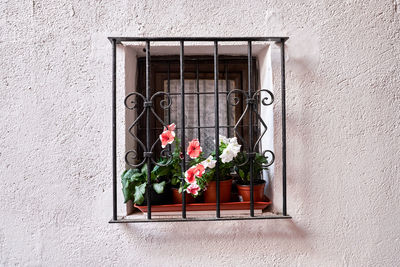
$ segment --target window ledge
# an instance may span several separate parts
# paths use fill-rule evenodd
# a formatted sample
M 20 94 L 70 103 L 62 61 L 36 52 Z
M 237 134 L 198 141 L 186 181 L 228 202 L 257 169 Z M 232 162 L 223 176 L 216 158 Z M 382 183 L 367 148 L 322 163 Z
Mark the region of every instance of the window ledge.
M 260 215 L 252 217 L 248 215 L 237 216 L 223 217 L 218 218 L 209 216 L 198 217 L 200 216 L 192 217 L 188 216 L 187 218 L 178 217 L 178 216 L 167 218 L 163 218 L 147 219 L 143 213 L 138 212 L 127 216 L 121 216 L 116 220 L 110 220 L 109 223 L 134 223 L 157 222 L 180 222 L 203 221 L 216 221 L 239 220 L 249 220 L 272 219 L 289 219 L 293 218 L 289 215 L 276 214 L 271 212 L 264 212 Z

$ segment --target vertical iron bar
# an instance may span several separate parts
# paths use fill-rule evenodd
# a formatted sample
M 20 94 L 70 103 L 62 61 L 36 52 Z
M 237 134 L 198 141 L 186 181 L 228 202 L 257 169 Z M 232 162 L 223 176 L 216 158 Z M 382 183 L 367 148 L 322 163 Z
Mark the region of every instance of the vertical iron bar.
M 117 219 L 117 168 L 116 157 L 117 159 L 116 150 L 116 40 L 112 38 L 112 157 L 113 157 L 112 161 L 113 183 L 113 220 L 116 221 Z
M 196 61 L 196 82 L 197 96 L 197 127 L 198 125 L 197 132 L 198 132 L 197 134 L 199 142 L 201 142 L 201 138 L 200 125 L 201 125 L 200 118 L 200 98 L 199 91 L 200 93 L 199 82 L 199 63 L 197 59 Z
M 219 165 L 219 105 L 218 78 L 219 73 L 218 58 L 218 41 L 214 41 L 214 82 L 215 90 L 214 94 L 215 114 L 215 144 L 216 160 L 217 160 L 215 168 L 216 184 L 216 218 L 220 218 L 220 188 Z
M 287 209 L 286 188 L 286 133 L 286 94 L 285 89 L 286 91 L 285 76 L 285 55 L 284 46 L 285 40 L 281 38 L 281 94 L 282 116 L 282 165 L 282 182 L 283 204 L 283 215 L 286 216 L 287 214 Z
M 240 75 L 240 86 L 241 90 L 245 91 L 244 90 L 244 86 L 243 73 L 241 70 Z M 244 120 L 242 120 L 239 126 L 240 128 L 240 133 L 243 137 L 244 135 Z M 244 111 L 244 107 L 242 105 L 241 110 L 242 113 Z M 244 100 L 243 96 L 239 96 L 243 99 L 241 100 L 244 101 Z
M 185 103 L 184 82 L 184 41 L 180 41 L 180 70 L 181 92 L 181 140 L 182 138 L 181 144 L 181 148 L 183 156 L 182 163 L 182 173 L 184 173 L 186 169 L 186 163 L 185 142 Z M 182 194 L 182 218 L 186 218 L 186 204 L 185 191 L 183 191 Z M 183 176 L 182 179 L 182 185 L 183 185 L 185 181 Z
M 169 96 L 170 93 L 170 63 L 168 60 L 168 65 L 167 80 L 167 90 Z M 168 125 L 171 124 L 171 120 L 170 107 L 168 110 L 167 121 L 168 119 Z
M 224 65 L 225 73 L 226 91 L 227 96 L 229 93 L 230 87 L 228 79 L 228 64 L 226 63 Z M 229 108 L 230 108 L 229 101 L 227 98 L 226 108 L 227 112 L 227 124 L 229 127 L 230 123 L 230 118 L 231 114 Z M 228 126 L 227 131 L 227 136 L 230 137 L 230 129 Z
M 254 158 L 253 155 L 253 115 L 254 103 L 250 102 L 252 103 L 247 103 L 250 105 L 249 120 L 249 152 L 250 158 L 249 162 L 250 166 L 250 216 L 254 218 L 254 182 L 253 184 L 254 179 L 253 174 L 254 176 L 253 169 Z M 252 97 L 252 42 L 248 40 L 248 96 L 250 100 Z
M 150 192 L 151 188 L 150 182 L 151 184 L 151 177 L 150 179 L 151 173 L 151 160 L 149 156 L 147 154 L 147 183 L 146 187 L 147 197 L 147 219 L 151 220 L 151 202 L 150 198 L 151 194 Z M 150 46 L 150 41 L 146 41 L 146 102 L 150 101 Z M 150 152 L 150 145 L 151 147 L 150 140 L 150 106 L 146 106 L 146 152 Z
M 167 78 L 167 88 L 168 98 L 170 95 L 170 62 L 168 61 Z M 171 123 L 171 108 L 168 108 L 167 111 L 167 124 L 170 125 Z M 171 151 L 171 146 L 168 146 L 167 148 L 170 153 Z M 165 114 L 164 117 L 165 119 Z M 167 100 L 168 102 L 168 99 Z
M 253 92 L 257 91 L 258 89 L 258 71 L 256 71 L 254 73 L 254 88 Z M 261 134 L 260 131 L 259 124 L 256 119 L 255 128 L 255 136 L 259 136 Z M 258 104 L 259 103 L 255 102 L 254 107 L 257 112 L 258 110 Z M 255 66 L 257 70 L 256 60 L 252 60 L 253 66 Z M 255 151 L 259 151 L 260 144 L 253 150 Z
M 147 183 L 146 187 L 147 197 L 147 218 L 151 220 L 151 191 L 150 193 L 151 187 L 151 159 L 147 154 Z M 146 41 L 146 102 L 150 102 L 150 63 L 150 41 Z M 149 153 L 151 148 L 150 139 L 150 106 L 146 106 L 146 152 Z

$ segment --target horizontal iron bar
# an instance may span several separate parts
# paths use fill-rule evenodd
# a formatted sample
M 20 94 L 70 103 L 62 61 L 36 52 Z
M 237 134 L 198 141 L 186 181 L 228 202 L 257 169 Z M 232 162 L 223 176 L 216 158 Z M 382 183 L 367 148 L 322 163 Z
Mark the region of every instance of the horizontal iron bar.
M 156 56 L 152 57 L 152 62 L 167 62 L 179 64 L 179 59 L 172 58 L 175 56 L 173 55 L 169 55 L 171 56 Z M 202 63 L 213 63 L 213 59 L 208 56 L 199 57 L 197 56 L 190 56 L 190 55 L 186 57 L 184 61 L 187 62 L 194 61 L 198 61 Z M 230 62 L 234 63 L 236 61 L 242 61 L 246 60 L 247 62 L 247 57 L 239 56 L 235 56 L 235 58 L 231 58 L 230 56 L 226 56 L 222 55 L 219 61 L 226 63 L 230 63 Z M 138 57 L 137 61 L 142 62 L 140 61 L 145 61 L 145 57 Z M 257 57 L 253 56 L 253 60 L 257 59 L 255 58 Z
M 201 129 L 205 128 L 209 129 L 213 129 L 216 127 L 214 126 L 186 126 L 185 129 Z M 236 126 L 234 125 L 220 125 L 219 128 L 233 128 Z M 237 129 L 238 128 L 246 128 L 250 126 L 246 124 L 247 125 L 238 125 Z M 152 127 L 149 129 L 154 130 L 163 130 L 163 128 L 156 127 Z M 142 130 L 147 128 L 141 127 L 137 128 L 141 130 Z M 181 127 L 177 127 L 174 129 L 181 129 Z
M 185 93 L 185 95 L 200 95 L 215 94 L 214 92 L 187 92 L 189 93 Z M 230 92 L 224 91 L 219 91 L 219 94 L 227 94 Z M 175 95 L 177 96 L 181 94 L 179 93 L 169 93 L 169 95 Z M 162 95 L 159 96 L 162 97 Z
M 177 41 L 175 42 L 184 41 L 210 41 L 208 42 L 219 41 L 223 42 L 226 41 L 264 41 L 277 42 L 286 41 L 290 37 L 108 37 L 109 41 L 116 40 L 117 43 L 133 41 Z
M 253 220 L 274 219 L 291 219 L 293 218 L 289 215 L 283 216 L 285 215 L 269 215 L 271 216 L 267 216 L 245 217 L 231 217 L 209 218 L 178 218 L 156 219 L 149 219 L 151 220 L 143 219 L 124 219 L 110 220 L 109 223 L 139 223 L 160 222 L 188 222 L 209 221 L 226 221 L 247 220 Z

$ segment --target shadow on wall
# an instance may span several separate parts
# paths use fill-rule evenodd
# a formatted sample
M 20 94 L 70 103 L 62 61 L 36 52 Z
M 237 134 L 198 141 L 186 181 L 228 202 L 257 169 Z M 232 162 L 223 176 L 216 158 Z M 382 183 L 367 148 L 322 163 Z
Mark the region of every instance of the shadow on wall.
M 313 168 L 315 152 L 310 144 L 315 143 L 314 137 L 316 133 L 313 125 L 316 116 L 320 116 L 312 108 L 312 101 L 318 93 L 310 89 L 319 87 L 309 86 L 318 81 L 319 77 L 317 74 L 320 61 L 319 39 L 313 35 L 299 38 L 294 37 L 288 40 L 288 55 L 286 67 L 287 73 L 286 99 L 287 115 L 287 181 L 288 203 L 288 213 L 296 218 L 295 210 L 298 216 L 309 216 L 314 212 L 310 203 L 312 203 L 310 186 Z
M 311 86 L 318 78 L 317 72 L 320 63 L 319 50 L 319 42 L 318 38 L 305 32 L 305 36 L 292 36 L 287 42 L 285 46 L 286 80 L 286 131 L 287 153 L 287 197 L 288 213 L 295 216 L 294 212 L 304 214 L 311 214 L 309 184 L 312 173 L 313 152 L 309 145 L 315 132 L 312 126 L 316 114 L 311 113 L 310 99 L 317 93 L 309 89 L 315 88 L 315 86 Z M 269 210 L 282 212 L 282 161 L 281 124 L 282 118 L 280 101 L 281 101 L 280 67 L 281 67 L 280 51 L 272 54 L 272 66 L 274 75 L 274 93 L 276 97 L 275 107 L 274 130 L 277 134 L 275 136 L 275 154 L 277 158 L 274 164 L 276 170 L 272 179 L 268 171 L 268 181 L 271 186 L 267 186 L 266 193 L 274 202 Z
M 193 235 L 193 227 L 196 227 L 196 233 L 201 233 L 201 239 L 211 241 L 241 241 L 246 242 L 257 239 L 284 239 L 305 241 L 308 233 L 301 227 L 291 220 L 281 219 L 283 220 L 270 219 L 272 220 L 250 221 L 243 221 L 237 222 L 233 221 L 209 222 L 187 222 L 165 223 L 124 224 L 122 226 L 124 230 L 132 241 L 137 240 L 138 235 L 144 235 L 151 239 L 155 238 L 161 241 L 171 243 L 184 241 L 187 242 L 197 242 L 199 238 L 198 234 Z
M 153 266 L 183 266 L 195 264 L 199 266 L 205 266 L 205 262 L 208 266 L 247 266 L 253 263 L 259 264 L 263 261 L 267 262 L 267 255 L 272 256 L 279 251 L 288 255 L 299 252 L 298 247 L 302 247 L 301 254 L 310 254 L 314 248 L 309 240 L 309 234 L 301 227 L 291 220 L 277 220 L 246 221 L 196 222 L 130 224 L 120 225 L 126 244 L 133 244 L 136 255 L 143 257 L 150 257 Z

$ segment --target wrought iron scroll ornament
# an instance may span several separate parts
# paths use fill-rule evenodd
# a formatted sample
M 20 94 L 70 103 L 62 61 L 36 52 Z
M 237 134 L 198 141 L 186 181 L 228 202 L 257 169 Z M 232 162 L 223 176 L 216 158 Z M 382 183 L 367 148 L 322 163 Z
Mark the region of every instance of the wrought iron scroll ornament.
M 130 150 L 126 152 L 125 156 L 125 160 L 126 164 L 134 168 L 138 168 L 142 166 L 146 162 L 146 158 L 149 156 L 153 164 L 160 166 L 166 166 L 171 162 L 172 158 L 171 149 L 169 148 L 163 149 L 160 153 L 160 157 L 168 160 L 164 163 L 156 162 L 152 156 L 155 146 L 161 141 L 157 137 L 156 141 L 152 145 L 149 151 L 147 151 L 146 147 L 140 139 L 136 136 L 134 132 L 134 128 L 146 112 L 151 112 L 158 121 L 165 127 L 168 125 L 156 114 L 153 105 L 157 96 L 164 96 L 164 98 L 160 100 L 160 107 L 165 110 L 169 110 L 172 104 L 172 99 L 168 93 L 159 91 L 151 96 L 149 100 L 148 100 L 141 94 L 137 92 L 133 92 L 129 94 L 125 97 L 124 103 L 126 108 L 130 110 L 138 110 L 138 115 L 128 129 L 129 133 L 141 148 L 144 152 L 143 159 L 141 162 L 137 163 L 136 162 L 139 158 L 136 150 Z M 139 108 L 137 97 L 141 98 L 143 102 L 143 110 L 139 112 Z
M 255 151 L 261 140 L 268 128 L 258 111 L 257 104 L 258 102 L 265 106 L 273 104 L 274 100 L 274 96 L 272 92 L 266 89 L 262 89 L 255 92 L 250 96 L 246 91 L 239 89 L 233 89 L 228 93 L 227 98 L 229 104 L 236 107 L 240 102 L 240 97 L 234 96 L 234 94 L 242 94 L 243 97 L 246 104 L 245 109 L 235 124 L 233 128 L 236 135 L 242 143 L 245 150 L 249 151 L 250 145 L 252 146 L 252 151 Z M 160 100 L 160 107 L 165 110 L 169 110 L 172 104 L 172 100 L 169 93 L 159 91 L 150 97 L 149 101 L 141 94 L 137 92 L 133 92 L 127 95 L 124 102 L 126 108 L 130 110 L 138 110 L 139 114 L 127 130 L 144 152 L 143 160 L 138 163 L 136 162 L 139 158 L 136 150 L 130 150 L 125 153 L 125 163 L 134 168 L 140 168 L 146 161 L 146 157 L 150 156 L 152 163 L 159 166 L 166 166 L 171 162 L 172 158 L 171 149 L 169 148 L 163 149 L 160 154 L 160 158 L 169 159 L 164 163 L 156 162 L 152 156 L 155 147 L 160 141 L 157 137 L 156 141 L 151 145 L 150 151 L 146 151 L 146 147 L 140 139 L 134 134 L 134 128 L 146 112 L 151 112 L 156 119 L 164 126 L 168 124 L 158 116 L 154 109 L 154 103 L 157 96 L 164 96 L 164 98 Z M 264 129 L 254 144 L 248 144 L 238 130 L 239 126 L 248 112 L 253 112 Z M 274 163 L 275 157 L 274 153 L 270 150 L 264 150 L 261 154 L 268 159 L 268 163 L 263 166 L 264 167 L 270 166 Z M 241 166 L 247 164 L 253 153 L 247 151 L 245 161 L 238 165 Z M 139 97 L 143 102 L 143 108 L 140 112 L 137 98 Z M 261 99 L 260 99 L 262 92 L 268 94 Z
M 240 140 L 247 151 L 245 161 L 239 164 L 238 166 L 243 166 L 248 163 L 249 159 L 253 157 L 254 153 L 249 151 L 255 151 L 260 142 L 262 138 L 265 134 L 268 128 L 266 124 L 259 113 L 257 104 L 260 99 L 262 91 L 268 95 L 262 98 L 260 102 L 262 105 L 267 106 L 271 105 L 274 101 L 274 96 L 272 92 L 266 89 L 261 89 L 257 91 L 252 94 L 250 94 L 243 90 L 239 89 L 234 89 L 229 92 L 227 96 L 227 101 L 230 105 L 235 106 L 240 103 L 240 97 L 234 96 L 232 95 L 237 94 L 241 94 L 244 98 L 246 106 L 243 112 L 237 121 L 233 129 L 236 135 Z M 238 130 L 239 125 L 243 120 L 247 112 L 252 112 L 256 115 L 256 119 L 261 123 L 264 129 L 254 144 L 248 144 Z M 264 150 L 261 154 L 268 159 L 268 163 L 262 166 L 266 168 L 270 166 L 274 163 L 275 159 L 275 154 L 270 150 Z M 268 154 L 270 155 L 271 159 L 269 160 Z

